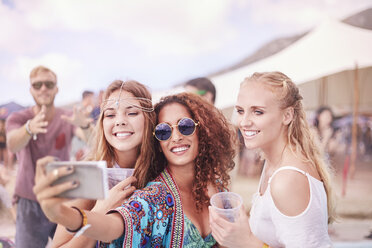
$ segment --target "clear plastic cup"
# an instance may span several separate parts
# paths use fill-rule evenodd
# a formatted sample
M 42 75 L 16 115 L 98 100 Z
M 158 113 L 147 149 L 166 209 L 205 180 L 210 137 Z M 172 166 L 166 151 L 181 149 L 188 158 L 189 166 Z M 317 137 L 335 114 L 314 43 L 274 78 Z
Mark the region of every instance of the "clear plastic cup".
M 242 205 L 242 199 L 240 195 L 236 193 L 232 192 L 220 192 L 213 195 L 210 200 L 211 205 L 219 215 L 230 222 L 235 222 L 239 215 L 239 212 Z
M 120 182 L 133 175 L 134 169 L 130 168 L 107 168 L 107 170 L 109 189 L 110 189 Z

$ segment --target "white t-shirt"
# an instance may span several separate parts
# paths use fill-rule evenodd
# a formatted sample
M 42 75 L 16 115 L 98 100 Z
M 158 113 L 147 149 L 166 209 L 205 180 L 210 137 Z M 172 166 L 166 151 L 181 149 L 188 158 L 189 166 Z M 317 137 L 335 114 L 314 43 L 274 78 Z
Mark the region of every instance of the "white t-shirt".
M 299 247 L 303 248 L 310 247 L 314 247 L 318 248 L 325 247 L 333 247 L 328 234 L 327 196 L 322 182 L 313 177 L 307 173 L 295 167 L 289 166 L 278 168 L 269 179 L 266 191 L 261 196 L 258 191 L 253 197 L 253 203 L 250 215 L 250 226 L 253 234 L 262 241 L 274 248 L 281 247 Z M 271 195 L 270 182 L 277 172 L 288 169 L 294 170 L 304 174 L 308 179 L 310 190 L 310 199 L 307 208 L 300 214 L 296 216 L 287 216 L 280 212 L 278 208 L 276 207 Z M 264 175 L 260 176 L 262 181 Z

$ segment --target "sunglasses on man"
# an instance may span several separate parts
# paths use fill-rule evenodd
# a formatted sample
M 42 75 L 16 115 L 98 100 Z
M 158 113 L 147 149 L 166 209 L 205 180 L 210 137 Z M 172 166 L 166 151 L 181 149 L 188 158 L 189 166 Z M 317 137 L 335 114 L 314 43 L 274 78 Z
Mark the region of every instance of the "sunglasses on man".
M 40 81 L 32 83 L 32 87 L 36 90 L 42 89 L 41 88 L 43 84 L 45 85 L 47 89 L 53 89 L 55 86 L 55 82 L 51 81 Z
M 167 123 L 160 123 L 156 126 L 154 131 L 153 134 L 157 140 L 161 141 L 165 141 L 169 139 L 172 135 L 173 129 L 173 127 L 177 126 L 178 130 L 182 135 L 187 136 L 193 135 L 196 129 L 196 126 L 200 125 L 198 124 L 200 123 L 195 123 L 195 121 L 190 118 L 185 117 L 178 121 L 177 125 L 170 125 Z

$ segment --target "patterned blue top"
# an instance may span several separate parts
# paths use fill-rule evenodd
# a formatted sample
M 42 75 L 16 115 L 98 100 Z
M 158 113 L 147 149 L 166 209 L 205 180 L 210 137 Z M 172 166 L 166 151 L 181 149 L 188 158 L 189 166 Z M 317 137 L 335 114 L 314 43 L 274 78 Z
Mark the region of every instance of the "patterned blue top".
M 124 234 L 118 239 L 111 242 L 110 244 L 100 243 L 100 247 L 167 247 L 172 247 L 176 248 L 183 247 L 214 247 L 216 242 L 210 233 L 204 240 L 195 226 L 184 216 L 179 191 L 172 177 L 168 171 L 165 169 L 157 179 L 149 183 L 141 190 L 136 190 L 131 197 L 124 202 L 123 205 L 114 210 L 122 215 L 125 226 Z

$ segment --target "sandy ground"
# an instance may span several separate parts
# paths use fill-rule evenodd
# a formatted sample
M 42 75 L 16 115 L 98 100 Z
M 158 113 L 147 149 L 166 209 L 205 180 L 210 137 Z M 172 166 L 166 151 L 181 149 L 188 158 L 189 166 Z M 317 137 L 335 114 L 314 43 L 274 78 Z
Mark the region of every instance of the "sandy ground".
M 372 241 L 364 238 L 372 229 L 372 161 L 368 162 L 361 162 L 357 165 L 355 174 L 353 178 L 348 178 L 346 195 L 341 197 L 342 179 L 342 162 L 336 169 L 335 191 L 338 196 L 337 211 L 340 216 L 339 220 L 330 227 L 330 235 L 335 244 L 335 247 L 372 247 Z M 255 177 L 236 176 L 233 180 L 232 185 L 232 191 L 239 193 L 243 198 L 246 209 L 250 209 L 251 196 L 257 189 L 259 178 Z M 0 211 L 0 237 L 7 237 L 14 240 L 15 234 L 15 223 L 12 219 L 10 213 L 6 211 L 2 205 Z M 14 187 L 14 176 L 11 181 L 6 187 L 11 195 Z

